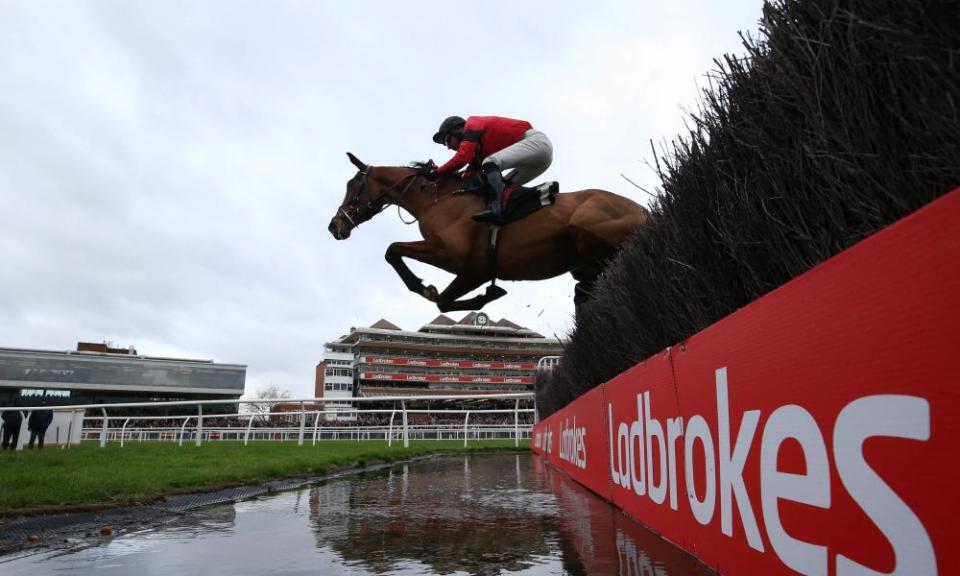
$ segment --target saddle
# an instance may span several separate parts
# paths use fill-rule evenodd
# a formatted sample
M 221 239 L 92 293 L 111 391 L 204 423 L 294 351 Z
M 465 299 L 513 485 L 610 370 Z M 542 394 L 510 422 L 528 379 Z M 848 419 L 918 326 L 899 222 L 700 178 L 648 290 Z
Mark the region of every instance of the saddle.
M 558 193 L 558 182 L 546 182 L 534 187 L 526 187 L 510 183 L 504 190 L 503 199 L 503 212 L 505 224 L 524 218 L 544 207 L 554 204 Z
M 542 183 L 535 187 L 526 187 L 508 182 L 504 189 L 502 199 L 502 206 L 503 224 L 490 224 L 490 239 L 488 249 L 488 266 L 490 273 L 491 282 L 486 291 L 487 297 L 496 298 L 507 292 L 496 285 L 499 236 L 502 226 L 524 218 L 544 207 L 554 204 L 558 193 L 558 185 L 556 181 Z M 479 174 L 471 182 L 472 186 L 465 187 L 461 192 L 477 194 L 485 199 L 490 195 L 489 187 Z
M 554 204 L 558 193 L 558 182 L 546 182 L 534 187 L 527 187 L 508 182 L 503 193 L 502 203 L 503 225 L 522 219 L 544 207 Z M 466 187 L 461 191 L 464 193 L 477 194 L 486 200 L 490 194 L 489 188 L 479 175 Z

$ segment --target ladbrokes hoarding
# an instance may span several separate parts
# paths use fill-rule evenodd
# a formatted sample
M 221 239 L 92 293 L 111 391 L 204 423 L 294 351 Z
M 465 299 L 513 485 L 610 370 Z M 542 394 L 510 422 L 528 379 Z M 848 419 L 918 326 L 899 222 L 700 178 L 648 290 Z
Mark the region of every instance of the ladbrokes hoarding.
M 533 449 L 634 517 L 726 574 L 960 574 L 960 554 L 953 542 L 959 537 L 960 407 L 960 191 L 956 191 L 841 254 L 695 336 L 613 379 L 536 426 Z

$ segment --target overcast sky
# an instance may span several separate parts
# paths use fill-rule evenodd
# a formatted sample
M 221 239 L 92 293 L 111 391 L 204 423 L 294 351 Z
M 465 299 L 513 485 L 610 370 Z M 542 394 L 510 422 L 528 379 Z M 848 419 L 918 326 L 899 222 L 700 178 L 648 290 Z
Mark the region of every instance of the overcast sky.
M 649 141 L 666 142 L 680 133 L 717 56 L 742 52 L 738 31 L 756 35 L 761 0 L 446 2 L 321 2 L 0 0 L 0 346 L 68 350 L 83 340 L 136 346 L 140 354 L 203 358 L 248 365 L 247 392 L 273 384 L 298 396 L 312 396 L 314 371 L 325 342 L 382 318 L 413 331 L 439 314 L 434 305 L 407 291 L 382 256 L 390 241 L 419 239 L 417 227 L 403 225 L 392 207 L 343 242 L 336 242 L 326 229 L 355 170 L 344 155 L 347 150 L 373 165 L 396 165 L 432 158 L 441 163 L 452 154 L 430 140 L 440 121 L 448 115 L 500 115 L 526 119 L 554 141 L 554 164 L 542 178 L 560 181 L 562 191 L 602 187 L 647 204 L 648 198 L 619 175 L 655 189 Z M 568 276 L 537 283 L 503 283 L 510 294 L 484 309 L 496 320 L 504 317 L 547 335 L 563 335 L 571 329 L 573 281 Z M 441 288 L 452 276 L 414 263 L 414 272 Z

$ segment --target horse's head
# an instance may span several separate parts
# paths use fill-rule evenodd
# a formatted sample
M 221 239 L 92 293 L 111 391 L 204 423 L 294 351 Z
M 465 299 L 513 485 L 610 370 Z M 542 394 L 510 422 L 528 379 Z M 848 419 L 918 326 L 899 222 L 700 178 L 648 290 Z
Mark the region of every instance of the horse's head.
M 348 238 L 353 228 L 370 219 L 383 209 L 385 199 L 381 196 L 374 197 L 374 193 L 369 173 L 372 167 L 365 164 L 349 152 L 347 154 L 350 160 L 358 169 L 358 173 L 347 182 L 346 194 L 343 202 L 332 219 L 328 228 L 336 240 L 343 240 Z

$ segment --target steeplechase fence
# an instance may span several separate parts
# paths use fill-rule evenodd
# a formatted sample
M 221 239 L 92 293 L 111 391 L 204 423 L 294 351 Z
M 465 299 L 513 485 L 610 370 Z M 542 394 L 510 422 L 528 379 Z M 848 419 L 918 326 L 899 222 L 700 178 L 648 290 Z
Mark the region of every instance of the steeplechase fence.
M 603 498 L 722 574 L 897 575 L 918 576 L 960 574 L 960 550 L 955 544 L 958 532 L 960 469 L 956 456 L 960 437 L 960 197 L 959 188 L 825 262 L 706 329 L 596 387 L 534 425 L 533 451 Z

